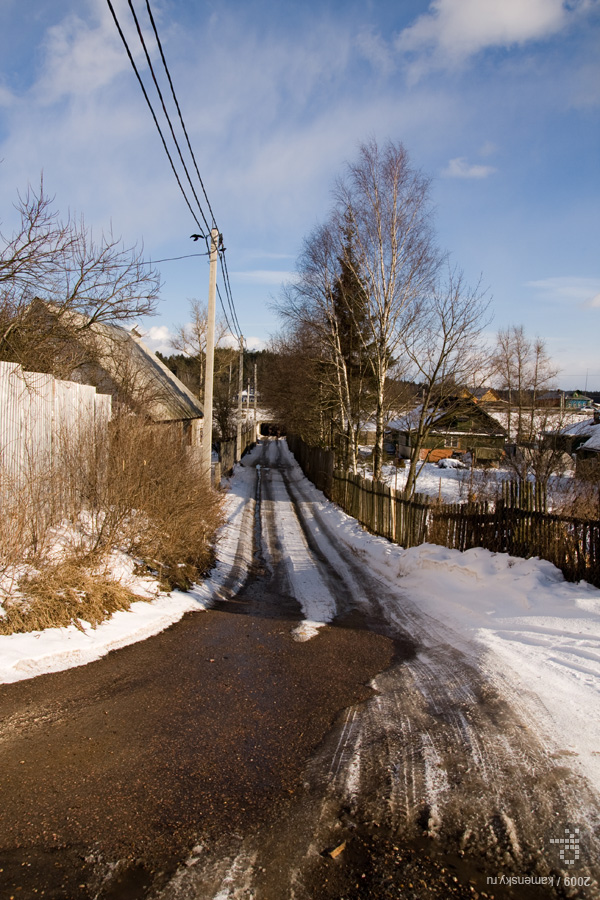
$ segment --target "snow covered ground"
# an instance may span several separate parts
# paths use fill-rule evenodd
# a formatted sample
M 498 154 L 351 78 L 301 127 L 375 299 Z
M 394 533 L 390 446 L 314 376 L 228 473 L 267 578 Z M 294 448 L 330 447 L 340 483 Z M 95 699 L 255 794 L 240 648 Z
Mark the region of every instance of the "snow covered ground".
M 439 624 L 445 641 L 453 642 L 504 687 L 509 702 L 518 704 L 548 748 L 587 776 L 600 792 L 600 590 L 583 583 L 570 585 L 550 563 L 536 559 L 522 560 L 476 548 L 463 554 L 430 544 L 407 550 L 364 532 L 356 522 L 328 501 L 296 470 L 295 477 L 304 498 L 314 504 L 321 517 L 369 568 L 393 590 L 397 608 L 388 610 L 391 622 L 402 607 Z M 227 498 L 229 519 L 220 536 L 217 566 L 209 578 L 191 592 L 162 595 L 152 602 L 135 603 L 129 611 L 115 614 L 109 622 L 81 634 L 75 627 L 0 638 L 0 681 L 10 682 L 88 662 L 113 649 L 158 633 L 189 610 L 204 610 L 226 581 L 229 589 L 242 581 L 252 553 L 254 474 L 251 456 L 244 459 L 246 466 L 237 466 Z M 437 478 L 453 476 L 453 470 L 437 470 Z M 317 619 L 315 608 L 305 611 L 306 619 Z M 325 621 L 332 611 L 324 608 Z
M 455 503 L 467 501 L 470 490 L 486 499 L 489 492 L 494 490 L 498 482 L 509 480 L 514 474 L 508 469 L 476 469 L 472 472 L 469 468 L 443 468 L 434 463 L 424 463 L 420 469 L 417 482 L 417 492 L 441 499 L 446 502 Z M 403 490 L 408 472 L 408 464 L 404 469 L 389 465 L 382 466 L 382 480 L 394 489 Z

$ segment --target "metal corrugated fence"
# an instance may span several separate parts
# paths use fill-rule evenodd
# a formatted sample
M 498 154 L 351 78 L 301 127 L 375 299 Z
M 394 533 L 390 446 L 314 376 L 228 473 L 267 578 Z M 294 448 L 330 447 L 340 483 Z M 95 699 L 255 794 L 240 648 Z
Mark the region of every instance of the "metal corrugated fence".
M 17 483 L 33 468 L 50 465 L 60 435 L 80 436 L 84 430 L 94 429 L 96 433 L 106 427 L 111 417 L 112 399 L 109 395 L 97 394 L 95 387 L 56 379 L 52 375 L 24 372 L 19 364 L 0 361 L 0 469 L 9 483 Z

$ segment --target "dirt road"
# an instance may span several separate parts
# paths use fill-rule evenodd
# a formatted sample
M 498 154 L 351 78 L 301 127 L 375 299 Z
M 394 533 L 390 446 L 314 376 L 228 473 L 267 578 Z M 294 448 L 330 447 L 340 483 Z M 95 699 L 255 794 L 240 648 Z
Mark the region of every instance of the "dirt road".
M 435 621 L 426 619 L 394 586 L 382 581 L 338 538 L 310 495 L 283 442 L 268 441 L 246 458 L 247 478 L 255 480 L 255 500 L 248 503 L 240 542 L 255 548 L 245 587 L 235 593 L 244 554 L 213 611 L 190 615 L 162 634 L 84 667 L 3 687 L 0 693 L 0 897 L 109 898 L 316 900 L 331 898 L 528 897 L 597 897 L 600 808 L 584 783 L 536 739 L 517 697 L 482 674 L 476 658 Z M 573 866 L 561 862 L 557 840 L 578 828 L 579 858 Z M 332 623 L 317 629 L 301 621 L 325 610 Z

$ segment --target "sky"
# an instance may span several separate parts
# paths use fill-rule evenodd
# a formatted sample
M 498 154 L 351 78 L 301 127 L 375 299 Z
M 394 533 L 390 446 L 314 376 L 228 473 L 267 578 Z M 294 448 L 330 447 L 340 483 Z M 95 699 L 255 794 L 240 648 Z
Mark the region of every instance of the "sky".
M 282 284 L 291 278 L 304 239 L 329 213 L 333 183 L 367 140 L 403 142 L 413 165 L 430 178 L 438 241 L 473 285 L 480 280 L 491 301 L 490 341 L 498 329 L 521 324 L 530 337 L 541 337 L 560 372 L 559 387 L 600 390 L 600 360 L 596 342 L 600 318 L 600 0 L 318 0 L 291 3 L 268 0 L 225 0 L 216 5 L 200 0 L 152 0 L 152 9 L 202 179 L 224 241 L 235 308 L 248 347 L 261 347 L 282 327 L 274 309 Z M 142 245 L 147 259 L 181 257 L 205 249 L 189 237 L 199 230 L 181 194 L 105 0 L 36 0 L 25 13 L 19 0 L 0 0 L 0 219 L 5 237 L 13 233 L 17 193 L 43 183 L 61 214 L 82 214 L 96 235 L 111 230 L 128 244 Z M 159 264 L 163 287 L 157 315 L 140 323 L 147 344 L 169 354 L 173 330 L 189 320 L 190 300 L 207 301 L 208 259 L 197 256 Z M 152 87 L 126 0 L 113 3 L 145 83 Z M 159 61 L 143 0 L 134 0 L 154 63 Z

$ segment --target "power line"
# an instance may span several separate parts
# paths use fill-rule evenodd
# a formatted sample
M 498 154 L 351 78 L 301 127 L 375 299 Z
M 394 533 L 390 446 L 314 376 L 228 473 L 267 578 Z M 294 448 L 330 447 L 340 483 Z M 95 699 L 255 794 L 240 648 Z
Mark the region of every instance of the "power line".
M 171 156 L 157 118 L 152 105 L 134 60 L 128 44 L 117 17 L 113 6 L 111 0 L 107 0 L 108 5 L 114 21 L 144 96 L 153 118 L 154 122 L 159 134 L 172 169 L 182 194 L 194 220 L 200 229 L 203 229 L 190 203 L 182 185 Z
M 196 173 L 210 212 L 213 226 L 217 227 L 215 218 L 203 181 L 201 177 L 185 124 L 183 118 L 170 73 L 163 50 L 162 46 L 150 5 L 149 0 L 146 0 L 146 5 L 165 71 L 168 79 L 172 94 L 178 113 L 180 121 L 194 165 Z
M 132 0 L 127 0 L 135 24 L 138 36 L 145 55 L 146 61 L 176 148 L 195 201 L 204 224 L 204 229 L 195 213 L 190 200 L 178 174 L 156 114 L 141 77 L 111 1 L 107 1 L 114 21 L 147 104 L 149 108 L 180 190 L 196 224 L 201 232 L 211 229 L 195 189 L 163 97 L 147 47 L 139 20 L 134 8 Z M 202 179 L 177 97 L 149 0 L 146 0 L 146 7 L 176 109 L 193 165 L 212 220 L 212 227 L 220 231 Z M 230 332 L 240 339 L 242 333 L 234 302 L 224 248 L 220 237 L 218 253 L 226 298 L 230 314 L 228 317 L 220 290 L 216 287 L 226 324 Z M 211 255 L 208 243 L 208 235 L 201 233 L 193 238 L 203 237 L 207 244 L 207 254 L 189 254 L 198 256 Z M 156 261 L 160 262 L 188 258 L 188 255 Z
M 128 0 L 128 4 L 134 20 L 138 34 L 154 84 L 160 100 L 164 115 L 168 123 L 172 138 L 179 155 L 180 160 L 185 172 L 186 176 L 207 231 L 211 228 L 203 211 L 181 151 L 169 114 L 166 107 L 162 93 L 155 74 L 154 69 L 139 22 L 137 15 L 133 6 L 132 0 Z
M 240 336 L 236 334 L 229 321 L 218 284 L 217 285 L 217 295 L 219 299 L 224 318 L 225 318 L 225 322 L 230 333 L 238 337 Z
M 224 247 L 219 257 L 228 299 L 234 321 L 238 329 L 238 333 L 240 336 L 242 332 L 234 305 L 226 259 Z
M 194 253 L 180 256 L 155 260 L 149 260 L 148 264 L 152 265 L 172 261 L 178 261 L 191 258 L 205 257 L 209 256 L 209 253 Z

